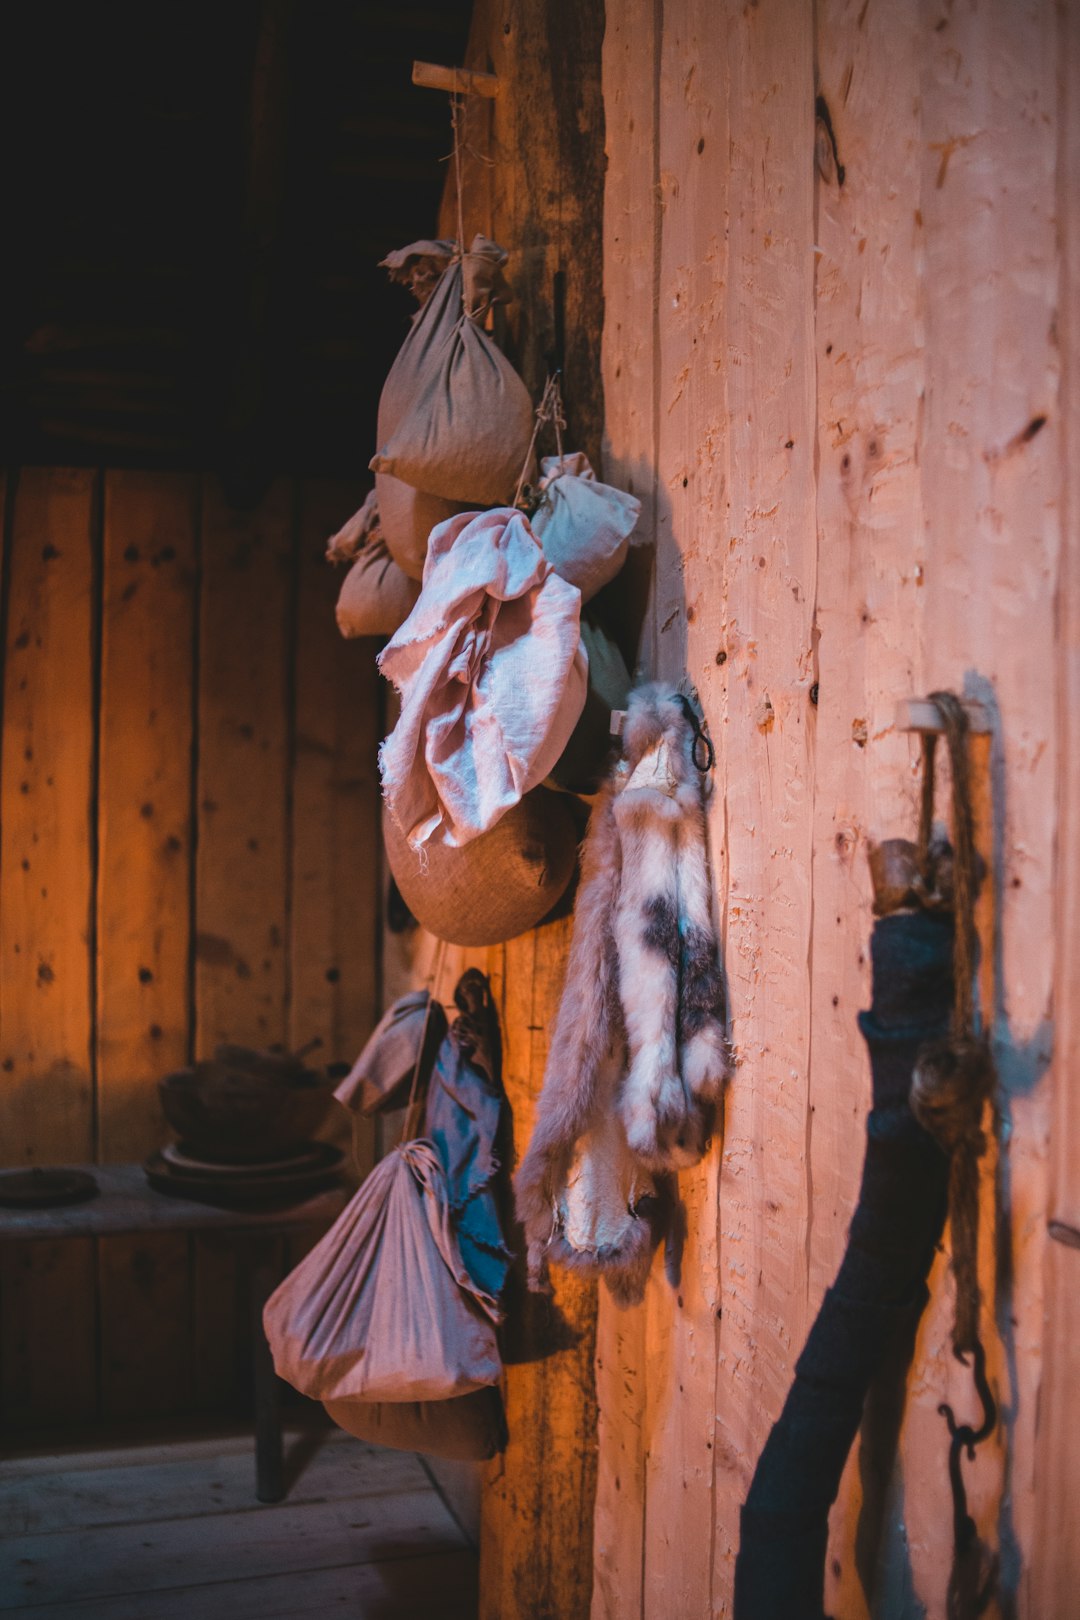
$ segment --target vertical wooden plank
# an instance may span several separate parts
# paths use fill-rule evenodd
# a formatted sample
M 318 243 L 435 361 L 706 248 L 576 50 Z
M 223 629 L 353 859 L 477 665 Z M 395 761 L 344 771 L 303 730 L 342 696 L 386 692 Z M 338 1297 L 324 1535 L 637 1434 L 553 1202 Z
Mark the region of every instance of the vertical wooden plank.
M 1077 1393 L 1080 1383 L 1080 1251 L 1069 1235 L 1080 1233 L 1080 1007 L 1076 998 L 1080 974 L 1080 768 L 1074 743 L 1080 728 L 1080 207 L 1080 7 L 1065 4 L 1058 11 L 1059 128 L 1057 190 L 1062 256 L 1057 330 L 1062 360 L 1058 438 L 1062 477 L 1062 551 L 1058 625 L 1059 737 L 1060 759 L 1056 880 L 1053 1102 L 1050 1131 L 1051 1189 L 1049 1213 L 1056 1239 L 1046 1245 L 1043 1368 L 1038 1410 L 1038 1459 L 1035 1477 L 1035 1531 L 1022 1612 L 1032 1620 L 1068 1620 L 1080 1589 L 1080 1518 L 1074 1509 L 1080 1494 L 1080 1463 L 1075 1442 Z
M 859 1184 L 865 1115 L 870 1103 L 869 1064 L 854 1018 L 870 997 L 868 940 L 873 921 L 867 858 L 868 843 L 890 836 L 914 836 L 917 746 L 891 724 L 897 698 L 922 689 L 921 653 L 922 555 L 917 436 L 924 363 L 918 339 L 919 172 L 921 132 L 918 111 L 920 40 L 917 16 L 902 2 L 864 8 L 854 0 L 817 0 L 817 87 L 829 116 L 818 124 L 816 259 L 818 520 L 816 794 L 813 862 L 812 1049 L 809 1137 L 812 1220 L 808 1238 L 811 1314 L 816 1312 L 843 1253 Z M 888 1480 L 862 1470 L 855 1446 L 833 1514 L 825 1599 L 828 1610 L 859 1618 L 869 1614 Z
M 97 1361 L 94 1245 L 90 1238 L 53 1242 L 6 1243 L 0 1247 L 0 1425 L 5 1431 L 61 1429 L 92 1419 L 97 1401 Z
M 608 164 L 604 196 L 604 316 L 602 361 L 605 401 L 604 477 L 636 494 L 644 505 L 634 543 L 648 549 L 651 563 L 656 541 L 655 329 L 642 313 L 653 306 L 657 272 L 657 229 L 660 205 L 656 189 L 659 48 L 656 7 L 621 3 L 608 5 L 603 50 L 603 86 Z M 594 1532 L 593 1620 L 613 1620 L 641 1613 L 645 1522 L 646 1310 L 619 1310 L 603 1287 L 599 1290 L 596 1374 L 599 1460 Z M 650 615 L 646 632 L 646 662 L 651 664 L 654 626 Z
M 190 478 L 159 473 L 109 472 L 105 481 L 99 797 L 98 969 L 97 980 L 98 1146 L 103 1161 L 140 1158 L 161 1143 L 164 1127 L 155 1085 L 160 1076 L 187 1061 L 190 1029 L 189 982 L 191 861 L 191 794 L 196 581 L 195 486 Z
M 206 481 L 203 498 L 198 725 L 195 993 L 197 1055 L 208 1055 L 221 1040 L 260 1046 L 285 1041 L 288 1032 L 286 947 L 289 909 L 288 796 L 291 695 L 293 493 L 288 481 L 277 482 L 253 512 L 230 509 L 214 480 Z
M 595 1406 L 592 1366 L 595 1349 L 595 1286 L 573 1276 L 558 1276 L 553 1299 L 521 1295 L 510 1325 L 512 1340 L 503 1382 L 510 1439 L 505 1454 L 487 1466 L 481 1505 L 480 1620 L 587 1615 L 592 1587 L 592 1538 L 589 1534 L 596 1485 Z M 503 1079 L 512 1114 L 516 1158 L 529 1139 L 547 1051 L 547 1030 L 559 1001 L 570 934 L 570 919 L 561 919 L 510 942 L 502 952 Z
M 1000 719 L 992 766 L 997 823 L 998 1003 L 987 1010 L 993 1029 L 1007 1147 L 997 1187 L 984 1181 L 983 1210 L 989 1218 L 996 1190 L 1002 1206 L 997 1256 L 991 1248 L 988 1218 L 981 1235 L 989 1366 L 1005 1415 L 996 1436 L 965 1469 L 970 1508 L 985 1539 L 1002 1552 L 1001 1604 L 1008 1612 L 1034 1532 L 1035 1419 L 1040 1361 L 1047 1124 L 1045 1070 L 1050 1032 L 1056 795 L 1055 656 L 1053 633 L 1059 536 L 1058 441 L 1042 427 L 1054 417 L 1057 400 L 1056 22 L 1054 8 L 1040 0 L 1014 5 L 996 1 L 976 11 L 921 8 L 922 203 L 926 250 L 922 309 L 931 368 L 920 426 L 926 553 L 926 680 L 985 699 Z M 949 1504 L 939 1400 L 971 1410 L 970 1375 L 947 1353 L 948 1291 L 938 1290 L 923 1335 L 922 1380 L 912 1392 L 905 1441 L 909 1467 L 936 1485 L 907 1495 L 909 1539 L 916 1593 L 939 1616 L 948 1557 L 941 1528 Z
M 158 1233 L 150 1235 L 118 1236 L 100 1245 L 99 1262 L 101 1327 L 100 1394 L 103 1419 L 174 1416 L 190 1408 L 192 1392 L 192 1362 L 189 1331 L 190 1297 L 188 1238 L 185 1233 Z
M 725 852 L 718 874 L 737 1069 L 729 1091 L 720 1192 L 720 1324 L 716 1392 L 716 1520 L 711 1601 L 718 1613 L 729 1610 L 740 1510 L 762 1444 L 784 1400 L 808 1321 L 806 1253 L 812 1197 L 805 1156 L 809 1118 L 811 865 L 815 749 L 811 714 L 816 576 L 813 315 L 813 169 L 808 143 L 813 120 L 813 7 L 774 4 L 727 8 L 724 40 L 709 58 L 722 64 L 728 115 L 701 155 L 699 214 L 710 191 L 726 199 L 714 248 L 722 283 L 722 326 L 695 368 L 701 393 L 695 436 L 714 463 L 703 509 L 693 520 L 699 538 L 687 569 L 688 667 L 698 682 L 721 760 L 709 820 L 714 852 Z M 716 387 L 702 371 L 725 380 L 719 454 L 710 445 Z M 687 423 L 683 476 L 694 476 L 692 427 Z M 718 564 L 723 568 L 722 596 L 715 591 Z
M 318 1061 L 353 1061 L 376 1021 L 380 854 L 380 801 L 377 764 L 380 695 L 375 641 L 347 642 L 338 633 L 333 610 L 343 574 L 325 562 L 326 538 L 361 501 L 360 489 L 340 483 L 308 483 L 303 490 L 300 515 L 297 604 L 295 746 L 292 773 L 292 803 L 289 1045 L 295 1049 L 318 1037 L 322 1044 L 315 1056 Z
M 4 671 L 3 749 L 0 764 L 0 908 L 4 934 L 0 950 L 0 1140 L 6 1162 L 45 1163 L 88 1159 L 93 1151 L 90 940 L 93 874 L 92 811 L 94 740 L 94 611 L 93 472 L 30 468 L 21 474 L 15 500 L 8 572 L 9 594 Z

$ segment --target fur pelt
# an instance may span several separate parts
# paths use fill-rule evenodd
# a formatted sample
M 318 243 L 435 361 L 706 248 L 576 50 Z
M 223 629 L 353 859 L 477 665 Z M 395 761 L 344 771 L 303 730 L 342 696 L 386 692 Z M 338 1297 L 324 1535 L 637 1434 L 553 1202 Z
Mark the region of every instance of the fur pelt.
M 706 1149 L 714 1108 L 728 1071 L 719 959 L 711 916 L 701 779 L 692 760 L 694 734 L 675 690 L 655 684 L 632 693 L 623 738 L 623 754 L 593 808 L 582 864 L 565 985 L 553 1030 L 534 1134 L 515 1179 L 517 1208 L 528 1238 L 531 1281 L 539 1285 L 547 1259 L 604 1274 L 620 1303 L 640 1298 L 667 1207 L 667 1174 L 698 1162 Z

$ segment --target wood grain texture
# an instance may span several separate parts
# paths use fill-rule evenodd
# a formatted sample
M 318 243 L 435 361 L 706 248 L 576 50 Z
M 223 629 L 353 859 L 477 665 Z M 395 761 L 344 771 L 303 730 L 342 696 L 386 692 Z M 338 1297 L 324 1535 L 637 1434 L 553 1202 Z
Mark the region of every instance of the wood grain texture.
M 1080 1020 L 1077 993 L 1080 971 L 1080 783 L 1074 742 L 1080 723 L 1080 259 L 1080 212 L 1075 205 L 1080 186 L 1080 7 L 1061 7 L 1057 50 L 1060 98 L 1057 188 L 1062 254 L 1058 334 L 1062 358 L 1059 441 L 1063 469 L 1061 515 L 1063 542 L 1058 649 L 1060 780 L 1056 873 L 1053 1098 L 1050 1132 L 1051 1194 L 1048 1211 L 1050 1218 L 1080 1232 Z M 1027 1591 L 1029 1614 L 1067 1620 L 1080 1590 L 1080 1520 L 1074 1510 L 1080 1487 L 1080 1471 L 1075 1444 L 1080 1368 L 1080 1251 L 1055 1240 L 1046 1244 L 1044 1374 L 1039 1393 L 1034 1545 Z
M 72 1241 L 37 1243 L 4 1243 L 0 1248 L 0 1425 L 8 1432 L 47 1427 L 58 1431 L 93 1419 L 97 1410 L 97 1331 L 95 1254 L 92 1240 L 85 1238 Z
M 0 766 L 0 914 L 3 918 L 0 978 L 0 1139 L 4 1162 L 46 1163 L 90 1157 L 93 1151 L 92 984 L 94 681 L 94 474 L 84 470 L 25 470 L 18 479 L 8 542 L 3 751 Z
M 925 368 L 917 321 L 921 139 L 917 106 L 920 36 L 913 9 L 900 4 L 874 7 L 861 21 L 859 4 L 822 2 L 816 12 L 818 86 L 837 143 L 834 155 L 822 123 L 816 179 L 816 318 L 819 571 L 816 610 L 816 781 L 813 865 L 812 1080 L 809 1140 L 812 1223 L 808 1248 L 810 1309 L 815 1313 L 843 1255 L 862 1168 L 852 1145 L 861 1141 L 870 1097 L 869 1059 L 852 1021 L 870 999 L 869 935 L 873 923 L 867 854 L 871 841 L 910 834 L 914 824 L 918 743 L 892 724 L 897 694 L 922 691 L 920 486 L 916 427 Z M 869 1613 L 896 1434 L 884 1411 L 853 1450 L 833 1515 L 826 1601 L 831 1610 L 860 1617 Z
M 604 195 L 605 299 L 602 366 L 607 383 L 604 431 L 604 477 L 642 500 L 642 513 L 634 539 L 635 549 L 652 574 L 656 542 L 656 363 L 653 309 L 657 274 L 660 203 L 655 184 L 657 103 L 642 65 L 657 59 L 656 7 L 636 6 L 608 13 L 603 55 L 603 91 L 607 149 L 620 159 L 609 167 Z M 595 1620 L 641 1613 L 646 1503 L 646 1310 L 620 1310 L 603 1287 L 598 1290 L 596 1378 L 599 1458 L 595 1514 L 592 1613 Z M 655 593 L 650 592 L 645 621 L 645 659 L 650 662 L 655 644 Z
M 230 510 L 212 479 L 204 482 L 200 622 L 198 808 L 195 968 L 196 1054 L 203 1057 L 225 1039 L 255 1046 L 284 1042 L 287 1034 L 287 943 L 289 912 L 288 773 L 293 646 L 292 485 L 279 481 L 253 512 Z
M 481 1504 L 480 1620 L 588 1615 L 592 1583 L 592 1514 L 596 1488 L 595 1397 L 592 1367 L 595 1350 L 596 1288 L 578 1277 L 559 1275 L 551 1298 L 526 1294 L 520 1258 L 511 1284 L 503 1388 L 510 1439 L 506 1452 L 486 1467 Z M 515 1163 L 529 1138 L 546 1059 L 548 1031 L 558 1005 L 570 935 L 570 920 L 547 923 L 491 953 L 502 960 L 488 968 L 500 997 L 503 1038 L 503 1080 L 512 1113 Z
M 312 1061 L 352 1063 L 377 1020 L 380 845 L 377 753 L 379 741 L 379 682 L 373 641 L 347 642 L 338 633 L 333 610 L 344 573 L 325 562 L 326 539 L 360 503 L 363 491 L 342 483 L 308 483 L 302 493 L 298 529 L 294 741 L 291 782 L 291 887 L 289 1045 L 295 1051 L 316 1038 L 320 1040 Z M 361 1124 L 363 1171 L 372 1163 L 373 1129 L 367 1120 Z M 345 1124 L 336 1108 L 327 1128 L 340 1130 Z
M 112 471 L 105 476 L 98 795 L 97 978 L 97 1116 L 99 1157 L 107 1161 L 140 1158 L 159 1145 L 165 1129 L 156 1088 L 158 1078 L 188 1061 L 191 1016 L 189 978 L 192 835 L 191 821 L 197 543 L 197 485 L 185 476 Z
M 604 378 L 615 451 L 634 431 L 619 390 L 652 376 L 658 512 L 653 667 L 695 681 L 721 755 L 710 822 L 739 1066 L 729 1094 L 721 1178 L 715 1189 L 684 1177 L 690 1231 L 679 1312 L 655 1275 L 638 1363 L 603 1375 L 595 1616 L 660 1616 L 672 1589 L 686 1612 L 729 1614 L 738 1508 L 809 1325 L 842 1252 L 859 1178 L 869 1070 L 853 1018 L 868 996 L 866 844 L 913 830 L 918 749 L 893 724 L 896 699 L 945 685 L 985 704 L 995 720 L 992 744 L 973 747 L 977 809 L 995 875 L 980 901 L 981 991 L 1000 1063 L 1006 1152 L 984 1163 L 982 1248 L 991 1364 L 1005 1416 L 998 1439 L 967 1472 L 980 1530 L 1003 1557 L 999 1613 L 1031 1613 L 1037 1500 L 1035 1430 L 1042 1356 L 1042 1271 L 1055 829 L 1060 658 L 1055 642 L 1062 454 L 1052 435 L 1062 334 L 1053 210 L 1076 189 L 1060 176 L 1054 62 L 1071 27 L 1047 2 L 964 11 L 842 3 L 647 7 L 611 0 L 605 44 L 607 127 Z M 943 1257 L 915 1354 L 894 1476 L 899 1406 L 879 1389 L 833 1515 L 825 1607 L 848 1616 L 943 1616 L 950 1555 L 942 1398 L 970 1412 L 970 1382 L 946 1352 L 951 1288 Z M 649 297 L 643 196 L 649 138 L 662 212 L 657 282 Z M 641 1499 L 609 1481 L 647 1451 L 645 1581 L 627 1551 L 640 1535 Z M 711 1407 L 699 1372 L 718 1256 L 718 1369 Z M 630 67 L 625 42 L 659 23 L 662 37 Z M 712 1438 L 714 1526 L 706 1525 L 709 1473 L 694 1460 Z M 632 243 L 623 229 L 632 185 L 640 213 Z M 617 1324 L 601 1311 L 602 1361 Z M 620 116 L 625 82 L 633 84 L 633 115 Z

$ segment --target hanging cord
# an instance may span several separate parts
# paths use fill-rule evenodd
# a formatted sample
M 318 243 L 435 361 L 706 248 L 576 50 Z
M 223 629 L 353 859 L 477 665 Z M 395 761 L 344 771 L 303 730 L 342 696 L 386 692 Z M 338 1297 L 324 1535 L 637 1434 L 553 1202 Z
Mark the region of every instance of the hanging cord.
M 959 1424 L 949 1403 L 939 1405 L 950 1434 L 949 1475 L 953 1498 L 954 1556 L 947 1601 L 948 1620 L 972 1620 L 986 1611 L 996 1581 L 997 1561 L 979 1540 L 975 1523 L 968 1512 L 961 1463 L 964 1456 L 973 1461 L 976 1446 L 986 1440 L 996 1427 L 997 1409 L 985 1372 L 985 1350 L 979 1338 L 980 1293 L 978 1279 L 979 1162 L 986 1145 L 981 1120 L 994 1083 L 993 1063 L 986 1034 L 976 1030 L 974 988 L 977 942 L 974 913 L 978 874 L 971 795 L 967 715 L 959 698 L 945 691 L 930 694 L 942 718 L 952 778 L 952 867 L 954 918 L 954 999 L 949 1036 L 920 1049 L 912 1077 L 911 1106 L 916 1118 L 950 1156 L 948 1203 L 956 1300 L 952 1338 L 954 1354 L 963 1365 L 971 1365 L 983 1416 L 978 1428 Z M 917 858 L 921 882 L 928 893 L 937 891 L 931 835 L 935 781 L 935 734 L 924 734 L 924 764 Z
M 464 100 L 459 94 L 451 94 L 450 100 L 453 141 L 452 157 L 454 168 L 457 222 L 458 252 L 460 258 L 464 260 L 465 250 L 463 207 L 462 166 L 461 159 L 462 145 L 461 126 L 464 109 Z M 464 300 L 464 280 L 463 282 L 463 302 Z
M 686 695 L 679 693 L 677 697 L 685 718 L 694 733 L 691 755 L 693 764 L 700 774 L 705 775 L 715 766 L 715 750 L 710 737 L 690 700 Z
M 540 430 L 546 422 L 554 423 L 560 463 L 562 458 L 562 431 L 566 426 L 559 380 L 561 374 L 557 371 L 548 376 L 540 403 L 536 408 L 534 428 L 526 454 L 512 504 L 516 507 L 520 504 Z

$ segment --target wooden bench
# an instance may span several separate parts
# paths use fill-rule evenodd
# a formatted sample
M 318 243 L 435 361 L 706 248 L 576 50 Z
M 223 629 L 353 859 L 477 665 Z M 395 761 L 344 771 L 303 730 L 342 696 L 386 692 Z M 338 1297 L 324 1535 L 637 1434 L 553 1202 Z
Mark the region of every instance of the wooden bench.
M 98 1196 L 82 1203 L 50 1208 L 0 1210 L 0 1241 L 54 1240 L 161 1232 L 220 1230 L 234 1234 L 244 1268 L 252 1325 L 255 1432 L 256 1498 L 263 1502 L 277 1502 L 285 1496 L 279 1384 L 262 1327 L 262 1307 L 280 1279 L 277 1238 L 320 1224 L 328 1224 L 340 1213 L 349 1195 L 345 1188 L 333 1187 L 287 1207 L 227 1209 L 159 1193 L 150 1186 L 140 1164 L 76 1166 L 94 1177 L 99 1187 Z

